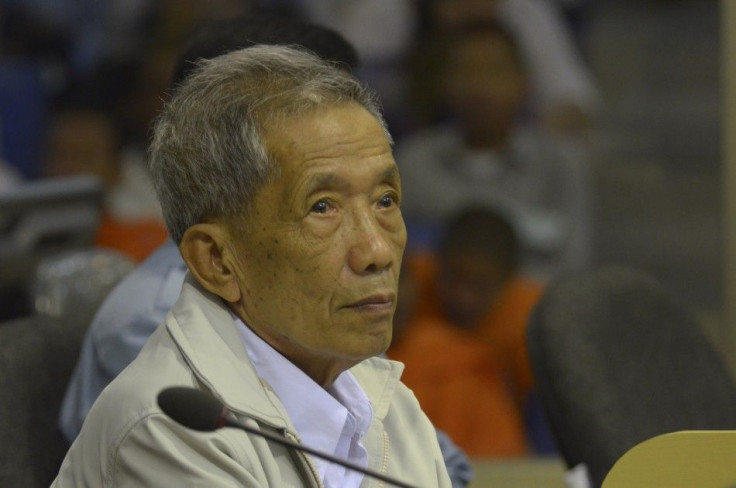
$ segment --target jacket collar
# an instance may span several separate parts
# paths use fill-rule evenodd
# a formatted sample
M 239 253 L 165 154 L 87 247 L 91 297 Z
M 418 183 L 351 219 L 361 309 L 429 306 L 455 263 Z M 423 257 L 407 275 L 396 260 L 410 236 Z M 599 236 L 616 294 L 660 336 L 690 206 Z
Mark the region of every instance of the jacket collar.
M 187 273 L 179 298 L 169 314 L 166 327 L 198 380 L 223 402 L 228 409 L 249 416 L 254 416 L 276 428 L 294 430 L 282 404 L 266 384 L 258 377 L 245 349 L 242 338 L 230 312 L 220 298 L 204 290 L 196 281 L 191 273 Z M 370 358 L 353 367 L 351 371 L 372 403 L 375 418 L 383 420 L 387 414 L 403 368 L 401 363 L 380 358 Z
M 232 411 L 256 417 L 276 428 L 283 429 L 289 427 L 283 407 L 269 393 L 258 377 L 250 361 L 239 333 L 230 312 L 220 298 L 206 291 L 196 281 L 191 274 L 187 272 L 179 299 L 170 312 L 166 327 L 198 380 L 204 385 Z

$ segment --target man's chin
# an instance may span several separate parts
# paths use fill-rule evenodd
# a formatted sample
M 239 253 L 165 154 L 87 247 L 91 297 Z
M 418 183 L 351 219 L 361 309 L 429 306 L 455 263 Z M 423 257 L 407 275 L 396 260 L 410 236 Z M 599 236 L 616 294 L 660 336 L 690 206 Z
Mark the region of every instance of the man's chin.
M 360 345 L 364 347 L 356 347 L 354 351 L 350 354 L 351 358 L 356 364 L 366 359 L 383 355 L 390 345 L 391 339 L 391 332 L 380 337 L 375 336 L 365 340 L 365 344 Z

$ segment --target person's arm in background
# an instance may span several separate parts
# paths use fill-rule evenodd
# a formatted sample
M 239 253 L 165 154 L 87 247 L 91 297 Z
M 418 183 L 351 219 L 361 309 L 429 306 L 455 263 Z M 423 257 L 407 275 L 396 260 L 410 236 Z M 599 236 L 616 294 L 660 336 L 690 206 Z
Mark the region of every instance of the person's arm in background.
M 186 269 L 177 247 L 172 241 L 168 241 L 114 288 L 97 312 L 85 336 L 78 361 L 67 389 L 60 413 L 59 426 L 65 438 L 71 443 L 77 436 L 92 405 L 105 387 L 133 360 L 158 325 L 162 323 L 166 314 L 174 303 L 181 289 Z
M 447 434 L 436 428 L 436 433 L 441 451 L 453 488 L 465 488 L 472 480 L 474 475 L 471 463 L 464 452 L 456 446 Z
M 546 127 L 565 131 L 567 125 L 588 121 L 600 111 L 603 105 L 603 99 L 591 73 L 584 61 L 563 19 L 558 7 L 551 2 L 534 0 L 503 0 L 498 2 L 498 12 L 500 19 L 508 25 L 516 33 L 521 48 L 527 59 L 534 103 Z M 582 120 L 570 120 L 577 114 Z

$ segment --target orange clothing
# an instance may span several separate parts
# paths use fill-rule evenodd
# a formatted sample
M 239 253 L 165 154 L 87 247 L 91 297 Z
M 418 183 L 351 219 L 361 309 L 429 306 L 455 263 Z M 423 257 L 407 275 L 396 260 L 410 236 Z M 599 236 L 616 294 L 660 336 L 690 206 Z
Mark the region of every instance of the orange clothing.
M 436 291 L 437 264 L 433 255 L 408 255 L 407 271 L 417 283 L 418 297 L 415 309 L 403 334 L 388 352 L 389 357 L 404 362 L 406 368 L 402 379 L 415 393 L 422 407 L 436 426 L 446 431 L 457 444 L 472 456 L 492 457 L 524 455 L 527 451 L 526 436 L 521 406 L 533 384 L 526 343 L 526 325 L 531 310 L 541 295 L 542 287 L 538 284 L 519 277 L 511 279 L 495 299 L 489 310 L 474 330 L 467 330 L 452 325 L 441 311 Z
M 408 325 L 399 343 L 389 349 L 388 356 L 407 365 L 400 380 L 412 389 L 424 411 L 436 427 L 443 430 L 470 456 L 493 457 L 521 456 L 527 452 L 522 418 L 504 382 L 498 375 L 484 348 L 468 333 L 443 322 L 430 319 L 418 319 Z
M 475 338 L 473 334 L 456 328 L 442 321 L 426 317 L 418 317 L 408 325 L 398 344 L 391 347 L 387 353 L 390 358 L 403 362 L 406 366 L 401 379 L 415 394 L 422 408 L 436 427 L 448 433 L 455 443 L 471 456 L 488 457 L 504 457 L 524 455 L 527 451 L 522 418 L 511 394 L 497 372 L 485 349 Z
M 492 357 L 504 378 L 515 392 L 519 404 L 523 403 L 526 395 L 533 385 L 533 381 L 526 342 L 526 328 L 531 311 L 541 296 L 543 289 L 542 285 L 521 276 L 515 276 L 509 281 L 496 298 L 484 317 L 473 331 Z M 409 257 L 410 270 L 421 287 L 415 316 L 443 317 L 436 294 L 437 264 L 434 256 L 427 254 L 420 254 Z
M 526 339 L 526 330 L 529 317 L 534 306 L 540 298 L 542 291 L 541 285 L 517 276 L 511 280 L 501 292 L 476 330 L 483 343 L 497 359 L 498 364 L 504 369 L 507 379 L 513 382 L 517 390 L 519 400 L 523 401 L 526 394 L 533 385 L 533 380 Z
M 95 246 L 110 248 L 121 252 L 137 262 L 141 262 L 168 239 L 168 233 L 163 223 L 154 219 L 147 219 L 124 222 L 113 218 L 105 213 L 95 239 Z

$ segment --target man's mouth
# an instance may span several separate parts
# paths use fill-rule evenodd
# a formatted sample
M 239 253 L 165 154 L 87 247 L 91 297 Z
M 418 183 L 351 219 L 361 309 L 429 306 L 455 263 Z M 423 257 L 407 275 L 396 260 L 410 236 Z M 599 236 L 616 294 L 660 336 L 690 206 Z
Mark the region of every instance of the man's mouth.
M 392 310 L 395 300 L 395 295 L 392 293 L 377 293 L 358 300 L 347 305 L 346 308 L 369 311 L 375 311 L 377 312 L 387 310 Z

